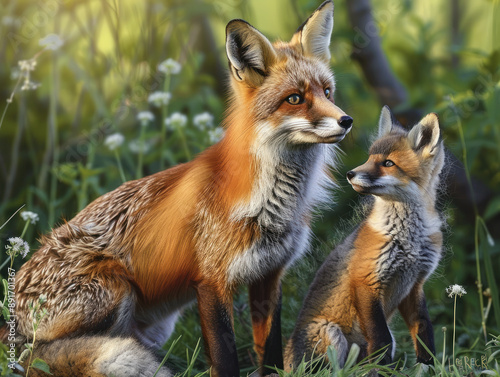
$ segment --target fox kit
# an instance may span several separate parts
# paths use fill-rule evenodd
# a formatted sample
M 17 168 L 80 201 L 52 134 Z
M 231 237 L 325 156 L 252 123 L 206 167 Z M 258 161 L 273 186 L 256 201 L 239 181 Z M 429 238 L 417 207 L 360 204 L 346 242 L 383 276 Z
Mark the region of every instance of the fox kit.
M 231 99 L 225 122 L 226 136 L 192 161 L 142 179 L 125 183 L 113 191 L 98 198 L 72 219 L 43 237 L 41 247 L 18 273 L 16 291 L 18 317 L 17 332 L 32 341 L 28 304 L 44 293 L 47 297 L 45 307 L 48 312 L 37 332 L 37 356 L 47 361 L 54 376 L 152 376 L 157 367 L 148 349 L 162 346 L 172 332 L 180 309 L 197 298 L 206 352 L 212 367 L 212 376 L 239 376 L 239 371 L 233 327 L 232 295 L 238 285 L 248 285 L 255 347 L 261 365 L 283 366 L 280 322 L 281 276 L 285 268 L 305 252 L 310 234 L 311 211 L 325 195 L 331 180 L 327 166 L 335 151 L 334 144 L 342 140 L 351 128 L 352 119 L 333 103 L 335 85 L 329 65 L 330 57 L 329 46 L 333 22 L 333 3 L 326 0 L 298 30 L 289 43 L 279 42 L 272 44 L 260 32 L 244 21 L 235 19 L 226 26 L 226 48 L 231 76 Z M 169 370 L 163 370 L 161 376 L 170 376 Z
M 350 236 L 331 253 L 318 272 L 306 297 L 294 331 L 285 351 L 285 368 L 290 369 L 297 365 L 305 355 L 307 360 L 314 354 L 324 355 L 330 345 L 336 349 L 340 365 L 344 364 L 350 346 L 355 343 L 361 347 L 360 359 L 388 346 L 382 362 L 390 363 L 394 357 L 395 343 L 387 322 L 398 308 L 411 332 L 418 362 L 431 362 L 431 357 L 417 339 L 417 335 L 431 352 L 435 353 L 432 325 L 427 311 L 423 287 L 426 280 L 434 271 L 440 261 L 442 245 L 441 220 L 435 206 L 439 175 L 444 163 L 444 148 L 441 141 L 438 119 L 434 113 L 427 115 L 409 133 L 393 122 L 388 107 L 383 108 L 379 123 L 379 137 L 370 148 L 368 162 L 347 173 L 347 178 L 354 189 L 360 193 L 374 195 L 373 203 L 365 219 Z

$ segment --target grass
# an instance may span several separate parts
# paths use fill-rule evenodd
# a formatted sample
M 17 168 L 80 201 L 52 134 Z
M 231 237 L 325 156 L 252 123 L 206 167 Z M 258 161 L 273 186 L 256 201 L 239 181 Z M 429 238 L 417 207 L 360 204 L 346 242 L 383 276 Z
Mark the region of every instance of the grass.
M 146 175 L 189 160 L 212 143 L 211 136 L 222 116 L 225 96 L 216 77 L 218 56 L 225 67 L 222 35 L 214 49 L 209 40 L 197 41 L 209 31 L 194 28 L 208 13 L 213 24 L 244 15 L 253 23 L 251 5 L 210 0 L 168 0 L 166 9 L 151 1 L 95 2 L 85 1 L 63 6 L 61 2 L 53 9 L 41 7 L 41 3 L 23 0 L 0 6 L 3 19 L 0 29 L 9 37 L 0 42 L 0 80 L 2 84 L 0 130 L 0 181 L 4 182 L 0 207 L 0 245 L 3 250 L 8 238 L 21 235 L 36 250 L 36 237 L 83 208 L 95 198 L 115 188 L 125 180 Z M 415 101 L 406 105 L 439 112 L 444 127 L 445 143 L 455 155 L 462 157 L 469 184 L 473 175 L 487 183 L 494 196 L 485 209 L 476 209 L 472 220 L 456 210 L 451 199 L 446 197 L 449 228 L 447 239 L 448 251 L 437 274 L 425 285 L 429 309 L 435 328 L 436 344 L 442 345 L 433 366 L 415 365 L 412 343 L 404 322 L 396 317 L 393 326 L 398 344 L 397 357 L 400 362 L 394 369 L 381 368 L 380 373 L 410 376 L 463 376 L 472 357 L 486 357 L 490 375 L 499 375 L 500 298 L 494 267 L 500 263 L 500 236 L 489 226 L 500 213 L 500 132 L 498 102 L 500 98 L 500 51 L 492 33 L 491 50 L 472 51 L 466 46 L 458 46 L 461 54 L 473 56 L 477 64 L 465 60 L 456 68 L 436 53 L 433 43 L 446 44 L 441 33 L 412 44 L 411 35 L 428 35 L 430 28 L 422 21 L 416 31 L 403 12 L 384 28 L 395 28 L 402 33 L 384 33 L 388 56 Z M 345 218 L 355 217 L 357 197 L 341 178 L 346 171 L 362 162 L 380 107 L 348 55 L 338 53 L 348 46 L 353 36 L 344 14 L 344 4 L 337 1 L 332 63 L 337 73 L 337 104 L 355 118 L 357 125 L 347 140 L 343 141 L 343 166 L 337 174 L 340 186 L 332 209 L 322 211 L 314 226 L 315 240 L 310 254 L 289 271 L 283 282 L 283 333 L 286 339 L 292 330 L 309 283 L 326 255 L 349 231 L 350 224 Z M 201 331 L 196 308 L 190 308 L 185 311 L 165 349 L 168 355 L 167 364 L 184 375 L 207 375 L 207 365 L 199 342 Z M 239 358 L 243 375 L 256 370 L 246 289 L 242 288 L 235 298 L 235 323 Z M 366 375 L 375 365 L 367 361 L 357 364 L 350 353 L 350 362 L 341 370 L 331 354 L 331 363 L 323 360 L 305 361 L 292 375 Z M 454 301 L 446 296 L 445 288 L 453 284 L 463 284 L 470 293 L 460 300 L 454 326 Z M 38 46 L 38 40 L 55 31 L 63 37 L 64 45 L 56 52 Z M 22 205 L 40 215 L 39 223 L 28 227 L 15 213 Z M 178 74 L 162 74 L 156 67 L 168 58 L 178 60 L 182 67 Z M 157 107 L 148 102 L 148 95 L 159 90 L 172 93 L 169 104 Z M 216 124 L 198 128 L 194 123 L 195 116 L 205 112 L 214 114 Z M 33 70 L 25 69 L 12 81 L 10 77 L 20 60 L 33 60 L 37 63 Z M 188 124 L 165 127 L 165 119 L 176 112 L 186 115 Z M 293 1 L 297 12 L 308 15 L 317 5 L 313 1 Z M 6 277 L 8 263 L 18 271 L 24 260 L 4 255 L 2 277 Z M 124 142 L 113 150 L 105 144 L 106 137 L 115 133 L 123 134 Z M 41 12 L 48 21 L 37 24 L 29 36 L 25 33 L 35 12 Z M 498 10 L 497 2 L 485 2 L 480 7 L 491 12 L 492 19 L 473 21 L 493 23 Z M 141 127 L 137 113 L 150 110 L 156 118 L 145 127 Z M 151 146 L 147 152 L 134 153 L 129 146 L 136 140 Z M 26 79 L 42 84 L 34 90 L 20 90 Z M 326 368 L 315 374 L 306 371 L 317 362 L 325 362 Z M 1 376 L 9 375 L 6 359 L 0 355 Z M 429 70 L 433 75 L 416 86 L 414 77 L 429 77 Z M 21 23 L 7 25 L 6 16 Z M 405 10 L 411 15 L 413 5 L 407 3 Z M 279 29 L 270 26 L 270 33 L 279 34 Z M 4 357 L 8 352 L 4 346 L 0 352 Z M 280 20 L 285 16 L 276 14 L 273 19 Z

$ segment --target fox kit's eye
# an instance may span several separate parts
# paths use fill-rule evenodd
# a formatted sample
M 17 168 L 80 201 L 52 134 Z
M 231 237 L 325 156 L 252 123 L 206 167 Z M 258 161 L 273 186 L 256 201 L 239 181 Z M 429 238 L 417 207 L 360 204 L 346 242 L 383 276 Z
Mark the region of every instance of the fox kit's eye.
M 302 104 L 304 101 L 303 97 L 298 94 L 292 94 L 285 100 L 289 103 L 293 105 L 295 105 Z
M 386 160 L 381 164 L 385 167 L 391 167 L 395 165 L 396 164 L 392 161 L 390 160 Z
M 324 93 L 327 99 L 330 99 L 331 95 L 331 90 L 330 88 L 326 88 L 324 91 Z

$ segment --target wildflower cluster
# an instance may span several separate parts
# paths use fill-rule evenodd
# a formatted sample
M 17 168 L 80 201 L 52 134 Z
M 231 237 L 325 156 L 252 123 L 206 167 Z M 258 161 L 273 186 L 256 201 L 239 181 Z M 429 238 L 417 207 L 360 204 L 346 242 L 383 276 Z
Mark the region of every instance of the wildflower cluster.
M 200 129 L 201 130 L 207 129 L 213 127 L 213 123 L 214 119 L 213 115 L 207 112 L 206 112 L 199 114 L 194 117 L 193 120 L 194 125 Z
M 151 148 L 151 144 L 148 142 L 144 140 L 132 140 L 128 145 L 131 152 L 135 154 L 143 154 L 148 153 Z
M 182 128 L 186 125 L 188 120 L 187 116 L 183 114 L 178 112 L 174 112 L 170 117 L 166 118 L 164 122 L 168 129 L 172 130 L 180 128 Z
M 164 89 L 150 93 L 147 100 L 150 106 L 161 109 L 162 126 L 160 137 L 160 149 L 164 151 L 166 143 L 166 130 L 173 132 L 179 132 L 180 141 L 184 149 L 186 158 L 190 160 L 190 155 L 189 148 L 182 130 L 188 123 L 188 116 L 180 112 L 175 112 L 169 115 L 167 107 L 172 99 L 172 95 L 169 91 L 170 76 L 181 73 L 182 68 L 181 64 L 173 59 L 169 58 L 160 63 L 157 68 L 159 72 L 165 74 Z M 153 138 L 147 139 L 149 137 L 145 130 L 147 126 L 151 125 L 155 120 L 155 113 L 147 110 L 137 112 L 136 117 L 141 127 L 140 128 L 139 138 L 128 143 L 128 149 L 138 156 L 136 168 L 136 175 L 139 179 L 142 175 L 143 159 L 143 155 L 150 151 L 157 139 Z M 192 120 L 195 127 L 199 130 L 205 132 L 211 144 L 218 142 L 223 137 L 224 133 L 222 127 L 214 128 L 214 116 L 208 112 L 204 112 L 194 116 Z M 122 180 L 125 181 L 125 175 L 122 167 L 118 149 L 125 141 L 125 137 L 120 133 L 115 133 L 106 137 L 104 143 L 110 151 L 114 151 L 118 166 Z M 160 169 L 163 169 L 163 159 L 160 157 Z
M 152 112 L 148 111 L 142 111 L 138 113 L 137 118 L 140 121 L 141 125 L 142 126 L 146 126 L 151 122 L 154 120 L 154 115 Z
M 458 296 L 461 297 L 466 294 L 467 294 L 466 290 L 461 285 L 455 284 L 450 286 L 445 290 L 450 298 Z
M 29 211 L 24 211 L 20 213 L 20 215 L 24 221 L 28 221 L 32 224 L 36 224 L 39 220 L 39 215 L 33 212 Z
M 41 84 L 31 81 L 31 73 L 36 68 L 37 62 L 35 58 L 27 60 L 22 60 L 18 62 L 19 67 L 20 71 L 20 75 L 23 80 L 23 84 L 21 87 L 21 91 L 33 90 L 37 89 Z
M 108 148 L 109 150 L 113 151 L 118 148 L 122 145 L 125 139 L 125 137 L 120 133 L 115 133 L 106 137 L 104 143 Z
M 7 254 L 12 258 L 14 258 L 18 255 L 21 255 L 24 259 L 29 252 L 29 244 L 21 238 L 19 237 L 13 237 L 8 239 L 8 241 L 10 244 L 5 246 Z
M 45 50 L 50 50 L 55 51 L 59 49 L 64 43 L 64 42 L 59 35 L 55 34 L 50 34 L 39 40 L 39 45 L 45 48 Z
M 154 106 L 159 107 L 168 105 L 172 97 L 171 93 L 167 92 L 156 91 L 156 92 L 151 93 L 148 98 L 148 102 L 152 104 Z
M 182 67 L 181 64 L 174 60 L 170 58 L 162 62 L 158 65 L 158 71 L 159 71 L 165 74 L 175 75 L 180 73 Z
M 26 359 L 29 354 L 29 359 L 28 366 L 26 370 L 26 376 L 28 376 L 29 372 L 32 367 L 39 369 L 51 375 L 50 369 L 46 362 L 40 359 L 35 359 L 32 364 L 33 355 L 37 334 L 38 329 L 42 321 L 49 313 L 47 309 L 43 306 L 47 301 L 47 297 L 45 294 L 41 294 L 36 302 L 30 301 L 28 304 L 29 314 L 31 318 L 33 334 L 32 335 L 31 343 L 25 343 L 26 348 L 23 352 L 20 357 L 20 362 Z

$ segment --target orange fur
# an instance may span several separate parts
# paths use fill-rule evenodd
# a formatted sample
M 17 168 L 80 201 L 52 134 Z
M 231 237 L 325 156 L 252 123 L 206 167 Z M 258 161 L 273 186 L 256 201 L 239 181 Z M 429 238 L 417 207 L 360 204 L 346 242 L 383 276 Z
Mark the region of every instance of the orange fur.
M 351 287 L 355 287 L 363 285 L 369 285 L 374 293 L 378 289 L 378 285 L 376 273 L 376 265 L 378 256 L 383 245 L 388 241 L 389 237 L 377 231 L 367 224 L 364 224 L 359 231 L 358 236 L 354 243 L 354 250 L 357 251 L 353 253 L 348 274 Z
M 435 207 L 437 186 L 439 175 L 444 163 L 444 149 L 439 137 L 439 124 L 435 115 L 427 116 L 409 132 L 393 124 L 388 108 L 383 108 L 379 124 L 379 138 L 373 143 L 368 160 L 362 165 L 347 173 L 347 178 L 355 190 L 361 193 L 373 195 L 373 201 L 364 219 L 354 232 L 331 253 L 318 271 L 307 295 L 294 331 L 285 351 L 285 368 L 289 370 L 298 365 L 304 356 L 308 359 L 313 355 L 324 355 L 331 344 L 336 350 L 341 367 L 345 361 L 350 347 L 355 342 L 361 349 L 359 360 L 385 347 L 381 362 L 391 363 L 394 356 L 395 342 L 388 325 L 394 312 L 398 309 L 407 324 L 415 346 L 417 361 L 431 363 L 434 351 L 434 340 L 431 322 L 427 311 L 423 289 L 424 283 L 439 263 L 442 247 L 441 219 Z M 430 353 L 417 341 L 417 336 L 423 341 Z
M 224 122 L 226 133 L 223 139 L 189 162 L 135 181 L 126 182 L 115 190 L 96 199 L 71 220 L 43 238 L 41 248 L 20 270 L 17 294 L 19 313 L 28 314 L 30 305 L 42 292 L 49 296 L 45 305 L 49 314 L 40 327 L 39 340 L 54 343 L 52 349 L 59 349 L 63 338 L 77 336 L 90 332 L 110 337 L 98 341 L 111 346 L 109 358 L 122 356 L 127 344 L 114 338 L 135 339 L 145 347 L 158 347 L 166 341 L 182 308 L 196 298 L 208 357 L 212 364 L 212 376 L 238 375 L 238 366 L 232 318 L 232 295 L 238 285 L 247 284 L 250 288 L 254 337 L 259 359 L 267 365 L 282 365 L 280 317 L 280 278 L 283 270 L 304 253 L 308 243 L 311 212 L 325 197 L 324 187 L 332 183 L 325 162 L 334 157 L 334 149 L 327 146 L 342 140 L 351 128 L 352 119 L 333 103 L 334 80 L 328 65 L 330 32 L 333 25 L 333 3 L 326 1 L 300 29 L 292 43 L 277 42 L 274 46 L 259 32 L 244 21 L 234 20 L 228 24 L 226 46 L 231 74 L 231 98 Z M 30 339 L 30 319 L 25 315 L 18 322 L 20 335 Z M 106 359 L 97 367 L 121 375 L 121 367 Z M 287 99 L 292 95 L 300 95 L 304 102 L 294 107 Z

